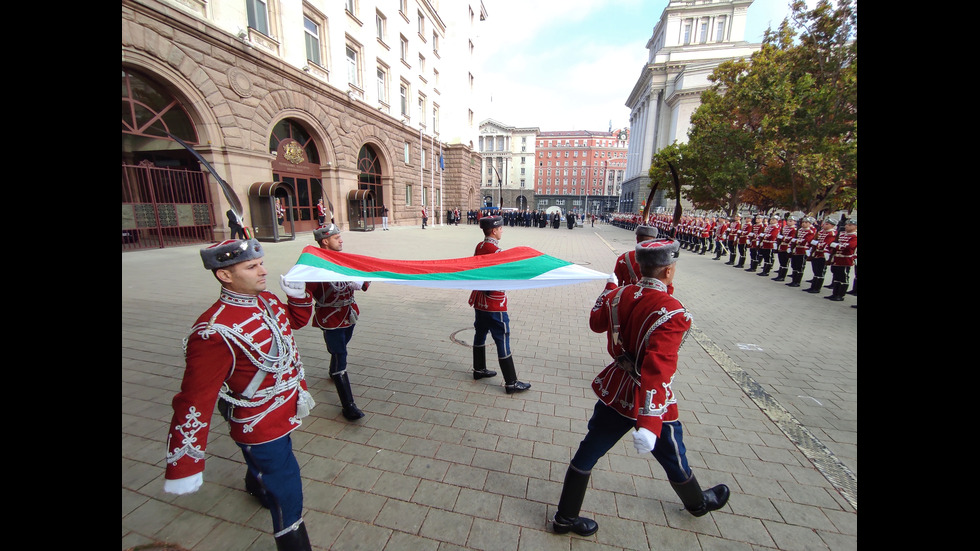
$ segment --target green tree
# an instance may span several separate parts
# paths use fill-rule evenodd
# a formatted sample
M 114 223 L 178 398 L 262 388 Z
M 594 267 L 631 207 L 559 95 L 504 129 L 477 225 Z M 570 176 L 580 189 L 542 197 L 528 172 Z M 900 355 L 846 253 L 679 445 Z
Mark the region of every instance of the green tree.
M 766 31 L 761 49 L 749 59 L 723 62 L 711 76 L 714 86 L 702 94 L 702 104 L 693 116 L 683 163 L 687 187 L 685 195 L 696 205 L 717 205 L 730 213 L 739 204 L 752 204 L 766 211 L 776 207 L 813 213 L 855 207 L 857 180 L 857 98 L 856 13 L 851 0 L 839 0 L 836 7 L 822 0 L 809 12 L 804 1 L 796 0 L 791 4 L 791 15 L 775 30 Z

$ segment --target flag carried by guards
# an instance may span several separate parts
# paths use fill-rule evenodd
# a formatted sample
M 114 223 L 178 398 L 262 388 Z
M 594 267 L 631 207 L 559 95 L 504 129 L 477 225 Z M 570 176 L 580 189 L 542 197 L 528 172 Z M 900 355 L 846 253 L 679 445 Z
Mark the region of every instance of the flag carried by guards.
M 528 289 L 607 280 L 609 275 L 550 256 L 528 247 L 517 247 L 492 254 L 450 259 L 426 260 L 393 260 L 333 251 L 310 245 L 304 248 L 296 263 L 285 275 L 285 281 L 316 282 L 373 281 L 433 288 L 477 290 L 487 289 L 504 290 Z

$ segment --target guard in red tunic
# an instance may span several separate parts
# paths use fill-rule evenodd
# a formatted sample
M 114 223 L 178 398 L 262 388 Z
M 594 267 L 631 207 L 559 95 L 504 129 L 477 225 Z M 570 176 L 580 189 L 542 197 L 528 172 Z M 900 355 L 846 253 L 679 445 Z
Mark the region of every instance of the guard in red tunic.
M 822 222 L 822 227 L 817 233 L 815 239 L 811 241 L 810 256 L 813 278 L 810 282 L 812 287 L 803 291 L 815 294 L 821 292 L 821 288 L 825 279 L 826 265 L 831 253 L 830 245 L 836 241 L 836 227 L 838 220 L 828 217 Z
M 499 365 L 504 377 L 506 394 L 525 391 L 530 388 L 530 384 L 518 380 L 509 343 L 509 318 L 507 310 L 507 298 L 504 291 L 493 291 L 473 290 L 468 302 L 475 309 L 475 333 L 473 345 L 473 378 L 477 380 L 487 377 L 494 377 L 497 373 L 486 368 L 486 340 L 488 332 L 495 342 Z M 503 219 L 499 216 L 488 216 L 480 219 L 479 224 L 485 236 L 484 240 L 476 245 L 474 256 L 500 252 L 499 241 L 502 235 Z
M 741 217 L 739 214 L 735 214 L 730 223 L 727 232 L 727 240 L 726 240 L 729 253 L 729 260 L 724 264 L 729 265 L 734 265 L 738 246 L 738 237 L 741 232 L 742 226 Z
M 743 268 L 745 263 L 747 249 L 752 239 L 749 235 L 752 230 L 752 226 L 753 220 L 747 217 L 746 220 L 740 226 L 737 237 L 737 245 L 739 257 L 738 263 L 733 266 L 736 268 Z
M 794 237 L 790 242 L 790 246 L 791 256 L 790 261 L 792 269 L 791 282 L 787 286 L 800 288 L 806 265 L 806 256 L 809 250 L 811 241 L 815 240 L 816 234 L 816 229 L 812 226 L 815 221 L 812 217 L 806 216 L 800 220 L 800 225 Z
M 725 253 L 725 244 L 727 241 L 727 237 L 730 224 L 728 215 L 723 214 L 718 216 L 715 228 L 714 236 L 715 244 L 715 256 L 712 260 L 719 260 Z
M 747 240 L 746 244 L 749 249 L 750 267 L 745 269 L 745 271 L 754 272 L 757 270 L 760 264 L 761 237 L 764 227 L 764 223 L 761 215 L 755 214 L 752 218 L 751 223 L 747 230 Z
M 850 271 L 855 262 L 857 247 L 857 224 L 856 219 L 852 218 L 845 221 L 845 232 L 838 235 L 837 241 L 831 244 L 832 256 L 830 262 L 832 274 L 832 294 L 824 298 L 836 301 L 843 301 L 848 288 Z
M 281 551 L 309 551 L 311 547 L 302 515 L 303 499 L 299 465 L 293 453 L 290 433 L 297 428 L 314 404 L 308 391 L 303 368 L 292 331 L 307 325 L 313 312 L 313 300 L 305 291 L 302 283 L 279 282 L 289 298 L 285 303 L 266 289 L 266 271 L 263 265 L 264 250 L 256 239 L 226 241 L 201 250 L 204 267 L 212 271 L 222 286 L 218 300 L 198 318 L 184 342 L 186 364 L 180 391 L 172 400 L 173 415 L 168 434 L 164 491 L 177 494 L 193 493 L 202 486 L 208 440 L 215 402 L 229 426 L 231 437 L 242 450 L 247 467 L 244 487 L 270 510 L 277 548 Z
M 636 253 L 635 249 L 631 249 L 619 256 L 615 264 L 614 273 L 619 286 L 629 285 L 637 282 L 641 278 L 639 265 L 636 259 Z M 655 227 L 641 223 L 637 225 L 635 231 L 637 243 L 652 239 L 656 239 L 659 234 L 659 230 Z
M 591 385 L 598 399 L 585 436 L 568 467 L 553 526 L 555 533 L 574 532 L 585 537 L 599 529 L 595 520 L 579 516 L 593 466 L 632 429 L 634 447 L 641 453 L 651 452 L 665 470 L 666 476 L 687 510 L 696 517 L 725 506 L 730 494 L 728 487 L 722 484 L 703 492 L 688 464 L 676 397 L 671 388 L 677 370 L 678 352 L 691 325 L 691 317 L 682 304 L 667 291 L 674 280 L 679 243 L 669 239 L 653 239 L 636 244 L 636 253 L 643 276 L 637 284 L 617 288 L 610 279 L 590 313 L 590 327 L 594 332 L 607 334 L 607 350 L 614 361 L 599 373 Z
M 342 408 L 342 415 L 349 420 L 356 420 L 364 417 L 364 413 L 356 406 L 347 371 L 347 346 L 352 337 L 353 331 L 359 315 L 359 309 L 353 294 L 358 290 L 367 291 L 370 282 L 308 282 L 305 289 L 313 296 L 316 306 L 313 325 L 321 329 L 327 349 L 331 356 L 329 374 L 335 385 Z M 332 224 L 314 231 L 314 238 L 320 247 L 338 252 L 342 251 L 343 243 L 338 226 Z
M 778 216 L 773 215 L 768 218 L 768 223 L 763 229 L 760 235 L 760 258 L 763 268 L 761 272 L 756 275 L 768 277 L 774 263 L 774 254 L 779 236 L 780 228 L 779 224 L 780 220 Z
M 797 231 L 796 224 L 796 217 L 792 215 L 788 215 L 785 220 L 784 224 L 780 230 L 777 242 L 777 256 L 779 263 L 779 267 L 776 277 L 771 280 L 776 281 L 784 281 L 786 277 L 789 267 L 789 259 L 791 252 L 791 242 L 795 239 Z
M 323 227 L 326 223 L 326 209 L 322 199 L 319 199 L 317 205 L 317 211 L 318 221 L 319 227 Z

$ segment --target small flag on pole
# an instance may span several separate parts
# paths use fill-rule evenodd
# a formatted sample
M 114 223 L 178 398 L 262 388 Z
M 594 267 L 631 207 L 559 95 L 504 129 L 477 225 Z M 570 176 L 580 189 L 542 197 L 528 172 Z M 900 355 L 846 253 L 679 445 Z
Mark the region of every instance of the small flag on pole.
M 440 157 L 439 162 L 440 170 L 444 170 L 444 159 L 441 153 L 440 152 Z

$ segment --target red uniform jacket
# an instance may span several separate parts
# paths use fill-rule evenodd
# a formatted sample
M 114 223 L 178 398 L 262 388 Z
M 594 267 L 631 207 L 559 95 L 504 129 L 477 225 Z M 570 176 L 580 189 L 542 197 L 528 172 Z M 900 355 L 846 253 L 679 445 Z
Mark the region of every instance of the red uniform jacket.
M 316 306 L 313 321 L 314 326 L 323 329 L 336 329 L 348 327 L 356 324 L 359 314 L 359 309 L 353 296 L 355 291 L 361 288 L 360 284 L 349 282 L 308 282 L 305 289 L 311 294 L 315 301 Z
M 775 249 L 779 234 L 779 225 L 766 225 L 760 235 L 761 247 L 764 249 Z
M 313 299 L 291 299 L 284 305 L 272 292 L 264 291 L 257 296 L 240 294 L 222 289 L 219 300 L 199 317 L 185 341 L 185 368 L 180 392 L 172 399 L 173 415 L 168 436 L 166 478 L 174 480 L 204 472 L 205 454 L 212 417 L 219 391 L 238 403 L 231 408 L 229 424 L 231 439 L 241 444 L 261 444 L 281 438 L 302 424 L 297 415 L 297 400 L 299 389 L 307 390 L 301 361 L 291 332 L 308 324 L 313 311 Z M 256 364 L 263 366 L 264 377 L 259 383 L 255 377 L 260 371 Z
M 833 253 L 832 266 L 853 266 L 856 257 L 857 243 L 857 232 L 849 233 L 844 232 L 838 236 L 837 245 Z
M 626 350 L 637 365 L 638 377 L 620 368 L 615 361 L 602 370 L 593 381 L 592 387 L 600 401 L 614 409 L 623 416 L 636 421 L 636 428 L 646 428 L 659 437 L 663 422 L 678 420 L 678 409 L 672 387 L 672 381 L 677 369 L 678 351 L 691 324 L 691 318 L 682 304 L 669 293 L 665 284 L 653 278 L 643 278 L 639 283 L 621 288 L 622 292 L 610 283 L 598 299 L 590 314 L 590 328 L 596 333 L 607 332 L 607 351 L 614 359 Z M 618 334 L 612 322 L 615 318 L 620 323 Z
M 811 243 L 811 258 L 826 254 L 829 255 L 829 245 L 836 241 L 836 229 L 827 230 L 821 229 L 817 233 L 815 239 Z
M 792 254 L 797 255 L 806 255 L 810 247 L 810 242 L 814 240 L 816 235 L 816 229 L 812 227 L 806 228 L 800 227 L 796 233 L 796 240 L 793 244 L 793 249 Z
M 797 236 L 797 228 L 794 226 L 785 225 L 781 228 L 778 240 L 778 250 L 781 252 L 786 252 L 790 251 L 790 242 Z
M 489 291 L 473 290 L 467 303 L 472 306 L 477 310 L 493 312 L 507 312 L 506 295 L 504 291 Z M 497 253 L 502 250 L 498 245 L 499 242 L 495 239 L 488 237 L 476 246 L 474 256 Z

